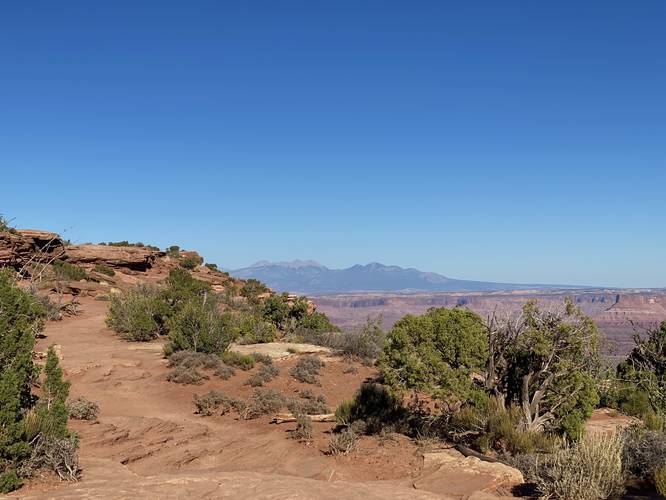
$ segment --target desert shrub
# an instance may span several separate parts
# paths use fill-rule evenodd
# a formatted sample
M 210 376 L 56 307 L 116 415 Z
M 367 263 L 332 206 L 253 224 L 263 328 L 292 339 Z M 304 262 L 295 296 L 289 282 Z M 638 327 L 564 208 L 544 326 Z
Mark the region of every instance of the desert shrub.
M 292 377 L 301 382 L 310 384 L 319 385 L 319 380 L 318 376 L 323 365 L 323 363 L 318 356 L 310 355 L 308 356 L 300 357 L 295 366 L 291 369 L 290 373 Z
M 171 367 L 198 368 L 214 370 L 218 368 L 221 364 L 221 361 L 218 355 L 189 351 L 178 351 L 169 356 L 168 366 Z
M 336 411 L 336 416 L 342 423 L 351 424 L 357 421 L 364 421 L 366 434 L 379 434 L 386 426 L 394 429 L 403 427 L 406 423 L 407 413 L 403 407 L 400 400 L 396 397 L 383 385 L 372 383 L 363 383 L 351 402 L 343 402 Z
M 168 381 L 180 384 L 193 385 L 198 385 L 209 378 L 207 375 L 202 373 L 196 369 L 183 366 L 178 366 L 168 373 L 166 378 Z
M 633 425 L 623 430 L 622 437 L 624 446 L 622 456 L 625 471 L 637 478 L 651 482 L 657 469 L 662 466 L 666 465 L 666 433 L 649 430 L 637 425 Z
M 0 493 L 5 494 L 9 493 L 21 487 L 23 483 L 21 479 L 18 476 L 15 470 L 10 469 L 0 474 Z
M 301 414 L 296 415 L 296 429 L 292 432 L 291 436 L 292 438 L 300 441 L 307 442 L 311 441 L 313 437 L 313 428 L 311 419 L 307 415 Z
M 259 388 L 254 391 L 245 408 L 240 413 L 242 418 L 247 419 L 253 419 L 262 416 L 276 413 L 281 409 L 286 406 L 288 402 L 288 398 L 277 390 Z
M 76 452 L 78 447 L 78 443 L 75 435 L 63 437 L 43 435 L 40 435 L 35 442 L 32 452 L 28 460 L 23 463 L 19 469 L 19 474 L 23 477 L 30 477 L 40 470 L 45 469 L 55 472 L 61 479 L 70 480 L 76 480 L 80 477 L 81 471 L 78 464 L 78 458 Z
M 313 313 L 305 315 L 296 323 L 296 327 L 312 332 L 316 335 L 326 332 L 338 332 L 339 328 L 331 322 L 327 315 L 323 313 L 314 311 Z
M 217 264 L 213 263 L 206 263 L 205 266 L 206 267 L 210 270 L 214 272 L 218 272 L 219 273 L 220 271 Z
M 343 370 L 343 374 L 357 374 L 358 372 L 359 371 L 357 367 L 352 365 L 350 365 Z
M 111 277 L 115 275 L 115 273 L 114 269 L 109 266 L 102 264 L 98 264 L 94 266 L 93 271 L 106 275 Z
M 99 294 L 95 296 L 95 300 L 98 301 L 110 301 L 111 299 L 109 295 L 107 294 Z
M 371 320 L 369 318 L 365 325 L 360 329 L 348 332 L 343 332 L 330 335 L 328 345 L 343 354 L 360 360 L 365 364 L 369 364 L 376 359 L 382 351 L 385 341 L 386 336 L 381 327 L 381 319 Z
M 541 431 L 532 431 L 525 429 L 521 426 L 522 414 L 519 408 L 512 406 L 505 408 L 494 398 L 489 398 L 485 404 L 478 406 L 467 406 L 450 416 L 449 429 L 449 437 L 455 442 L 459 442 L 478 449 L 484 453 L 491 450 L 512 454 L 529 454 L 551 452 L 557 443 L 556 438 Z
M 11 225 L 9 220 L 1 214 L 0 215 L 0 232 L 10 232 L 14 230 L 14 229 Z
M 70 419 L 83 420 L 92 421 L 96 420 L 99 413 L 99 405 L 97 402 L 91 401 L 84 397 L 79 397 L 69 402 L 68 406 Z
M 76 265 L 57 259 L 53 261 L 52 266 L 57 279 L 65 280 L 70 281 L 78 281 L 86 279 L 87 275 L 84 269 Z
M 62 313 L 63 307 L 61 302 L 56 302 L 47 295 L 43 294 L 38 294 L 36 289 L 32 288 L 29 290 L 37 302 L 38 302 L 43 306 L 45 313 L 45 318 L 50 321 L 58 321 L 62 320 L 63 315 Z
M 299 392 L 300 399 L 295 398 L 290 401 L 287 406 L 290 411 L 295 415 L 303 414 L 304 415 L 309 415 L 326 414 L 331 411 L 327 405 L 326 397 L 322 394 L 316 395 L 309 390 Z
M 335 413 L 336 421 L 340 424 L 347 425 L 351 424 L 352 420 L 352 409 L 354 405 L 354 400 L 343 400 L 336 408 Z
M 255 365 L 255 358 L 251 355 L 242 354 L 234 351 L 227 351 L 222 354 L 221 358 L 224 363 L 230 366 L 238 368 L 246 371 L 252 369 Z
M 654 474 L 654 479 L 655 487 L 657 491 L 662 497 L 666 497 L 666 465 L 663 465 L 657 469 Z
M 287 320 L 289 318 L 290 308 L 286 296 L 276 295 L 272 295 L 266 299 L 261 308 L 261 313 L 264 319 L 270 322 L 278 328 L 283 330 L 286 326 Z
M 268 365 L 262 364 L 257 372 L 255 373 L 248 379 L 247 384 L 253 387 L 260 387 L 271 380 L 275 378 L 279 373 L 279 369 L 274 365 Z
M 658 326 L 647 330 L 644 335 L 634 333 L 634 347 L 626 360 L 619 364 L 617 368 L 617 374 L 620 379 L 629 382 L 636 388 L 647 395 L 652 411 L 665 417 L 666 413 L 666 320 Z
M 343 429 L 342 431 L 332 434 L 328 445 L 327 452 L 330 455 L 347 455 L 356 449 L 358 438 L 357 434 L 350 429 Z
M 121 338 L 130 341 L 148 341 L 152 340 L 165 331 L 164 321 L 168 312 L 165 304 L 160 298 L 160 290 L 150 287 L 140 287 L 133 290 L 129 290 L 121 294 L 112 294 L 106 321 L 107 326 L 119 333 Z
M 175 314 L 183 304 L 190 302 L 194 299 L 199 298 L 201 303 L 206 303 L 210 308 L 215 308 L 216 304 L 216 298 L 212 292 L 210 284 L 194 278 L 187 269 L 177 268 L 170 271 L 169 275 L 166 281 L 167 287 L 162 294 L 163 298 L 173 309 Z
M 273 360 L 269 355 L 256 352 L 254 352 L 250 354 L 258 364 L 259 363 L 266 365 L 273 365 Z
M 182 258 L 179 263 L 181 267 L 188 270 L 192 270 L 199 266 L 201 262 L 201 260 L 193 256 L 189 256 Z
M 249 311 L 240 311 L 233 316 L 236 331 L 235 336 L 239 337 L 240 344 L 251 344 L 272 342 L 276 340 L 278 336 L 278 330 L 276 326 L 270 322 L 264 319 L 255 310 Z
M 550 454 L 533 456 L 534 460 L 522 460 L 523 472 L 527 481 L 533 482 L 542 497 L 547 498 L 592 500 L 608 498 L 622 493 L 624 489 L 624 479 L 622 469 L 622 440 L 618 435 L 589 434 L 572 444 L 564 444 L 562 448 Z
M 213 390 L 201 396 L 197 395 L 194 396 L 194 402 L 196 409 L 196 413 L 205 416 L 210 416 L 219 410 L 221 414 L 225 414 L 231 410 L 242 408 L 244 405 L 242 401 L 232 397 L 220 391 Z
M 226 350 L 232 339 L 232 333 L 228 323 L 228 318 L 220 312 L 204 298 L 193 298 L 183 304 L 173 317 L 168 319 L 169 337 L 169 349 L 173 352 L 184 350 L 198 352 L 220 354 Z
M 180 256 L 180 247 L 177 245 L 172 245 L 166 249 L 166 253 L 169 257 L 176 258 Z
M 259 295 L 269 292 L 269 288 L 258 280 L 254 279 L 248 279 L 243 286 L 240 291 L 241 296 L 245 297 L 251 302 L 257 302 Z
M 233 367 L 221 363 L 215 370 L 215 375 L 219 378 L 223 380 L 228 380 L 235 375 L 235 371 Z

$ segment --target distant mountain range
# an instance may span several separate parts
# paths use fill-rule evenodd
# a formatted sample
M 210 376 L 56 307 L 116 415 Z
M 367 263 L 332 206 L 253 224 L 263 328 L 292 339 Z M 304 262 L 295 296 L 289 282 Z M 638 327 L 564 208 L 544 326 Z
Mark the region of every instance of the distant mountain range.
M 356 292 L 394 292 L 427 291 L 431 292 L 444 291 L 503 291 L 537 289 L 584 288 L 571 286 L 499 283 L 453 279 L 434 273 L 421 271 L 416 269 L 372 263 L 365 265 L 355 265 L 346 269 L 331 269 L 311 260 L 304 261 L 297 260 L 288 262 L 276 262 L 260 261 L 249 267 L 230 271 L 232 276 L 245 279 L 254 278 L 263 282 L 276 291 L 287 291 L 312 295 L 321 294 Z

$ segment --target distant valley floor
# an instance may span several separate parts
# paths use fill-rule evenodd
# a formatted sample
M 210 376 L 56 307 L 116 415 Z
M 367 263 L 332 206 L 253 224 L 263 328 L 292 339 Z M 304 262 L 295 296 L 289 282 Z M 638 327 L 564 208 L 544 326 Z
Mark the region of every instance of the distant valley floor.
M 666 319 L 666 289 L 652 290 L 637 290 L 588 289 L 584 290 L 549 290 L 494 292 L 433 292 L 408 294 L 390 293 L 353 293 L 322 295 L 313 298 L 319 310 L 327 314 L 333 322 L 344 328 L 352 328 L 361 324 L 369 317 L 383 316 L 383 326 L 388 329 L 405 314 L 420 314 L 432 307 L 446 307 L 465 306 L 486 317 L 496 311 L 518 311 L 528 299 L 537 299 L 543 307 L 555 307 L 567 297 L 572 297 L 583 310 L 594 319 L 605 336 L 617 344 L 618 354 L 625 354 L 631 349 L 634 327 L 647 328 Z

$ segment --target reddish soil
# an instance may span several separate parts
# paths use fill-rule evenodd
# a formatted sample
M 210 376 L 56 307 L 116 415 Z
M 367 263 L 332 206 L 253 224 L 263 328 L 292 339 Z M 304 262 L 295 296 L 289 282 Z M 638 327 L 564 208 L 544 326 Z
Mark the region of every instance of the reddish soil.
M 402 435 L 383 440 L 367 437 L 361 439 L 358 450 L 349 456 L 335 457 L 324 454 L 333 424 L 314 424 L 315 436 L 313 443 L 305 444 L 289 438 L 294 424 L 269 424 L 269 417 L 248 421 L 240 420 L 234 415 L 204 417 L 194 414 L 193 395 L 216 388 L 240 397 L 248 397 L 253 389 L 244 383 L 252 372 L 238 371 L 228 382 L 213 377 L 199 386 L 172 384 L 164 379 L 169 370 L 162 355 L 162 340 L 146 343 L 129 343 L 120 339 L 103 324 L 108 303 L 90 298 L 81 298 L 82 313 L 77 317 L 49 323 L 45 330 L 46 338 L 39 340 L 37 350 L 45 350 L 49 344 L 61 344 L 66 377 L 72 382 L 71 397 L 83 396 L 100 403 L 99 422 L 72 422 L 71 427 L 80 435 L 80 461 L 83 468 L 83 478 L 77 488 L 113 478 L 142 477 L 170 473 L 249 471 L 280 476 L 296 476 L 327 481 L 389 481 L 397 487 L 412 488 L 412 480 L 422 468 L 423 459 L 415 444 Z M 266 385 L 290 395 L 307 388 L 325 395 L 331 408 L 346 398 L 350 398 L 363 380 L 376 376 L 375 370 L 356 363 L 358 374 L 343 374 L 350 362 L 337 358 L 324 358 L 320 387 L 298 382 L 288 374 L 295 361 L 296 355 L 276 362 L 281 375 Z M 52 481 L 38 480 L 21 490 L 20 494 L 56 495 L 56 490 L 73 487 L 65 482 L 53 487 Z

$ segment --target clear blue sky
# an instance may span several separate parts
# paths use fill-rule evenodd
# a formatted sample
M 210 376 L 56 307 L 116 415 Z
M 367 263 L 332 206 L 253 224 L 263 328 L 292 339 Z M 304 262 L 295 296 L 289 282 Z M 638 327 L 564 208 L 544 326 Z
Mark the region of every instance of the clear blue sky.
M 419 268 L 467 279 L 666 287 L 666 4 L 663 0 L 533 1 L 254 1 L 56 2 L 50 1 L 6 2 L 0 8 L 0 211 L 22 226 L 64 231 L 73 241 L 138 240 L 162 246 L 173 244 L 199 250 L 208 260 L 231 269 L 259 260 L 315 259 L 334 268 L 373 261 Z

